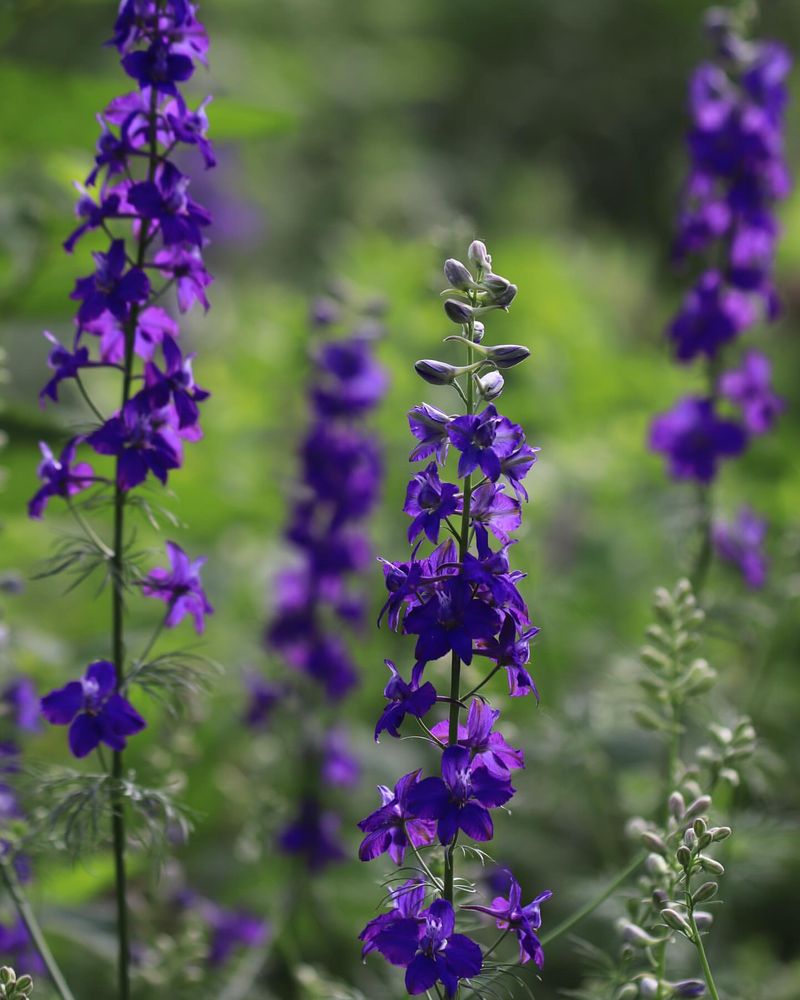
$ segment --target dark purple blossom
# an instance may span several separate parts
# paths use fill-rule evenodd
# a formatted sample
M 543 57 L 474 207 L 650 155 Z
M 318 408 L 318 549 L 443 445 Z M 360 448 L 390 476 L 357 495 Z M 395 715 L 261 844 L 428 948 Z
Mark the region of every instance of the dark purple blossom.
M 424 819 L 437 821 L 437 833 L 442 844 L 450 843 L 460 828 L 475 841 L 489 841 L 493 835 L 493 824 L 489 809 L 504 805 L 515 793 L 507 777 L 500 777 L 482 765 L 475 765 L 469 749 L 459 746 L 448 746 L 442 753 L 442 777 L 425 778 L 412 788 L 408 797 L 408 805 L 412 814 Z
M 115 690 L 116 676 L 114 665 L 107 661 L 96 661 L 88 667 L 85 677 L 78 681 L 73 681 L 43 697 L 41 701 L 41 711 L 47 721 L 55 725 L 69 725 L 69 745 L 74 757 L 84 758 L 102 742 L 115 751 L 122 751 L 127 746 L 127 738 L 145 728 L 146 722 L 126 699 Z
M 93 254 L 96 266 L 95 273 L 85 278 L 78 279 L 70 298 L 82 302 L 78 312 L 78 320 L 82 325 L 97 318 L 106 310 L 118 319 L 127 320 L 132 305 L 144 302 L 149 295 L 150 285 L 147 277 L 141 269 L 132 267 L 126 271 L 127 264 L 124 239 L 114 239 L 107 253 L 97 252 Z
M 249 671 L 245 674 L 244 683 L 247 695 L 247 702 L 243 716 L 243 720 L 248 727 L 255 729 L 261 728 L 268 724 L 276 708 L 280 705 L 284 695 L 283 691 L 276 685 L 270 682 L 259 673 L 255 671 Z
M 437 699 L 437 693 L 432 683 L 427 682 L 420 686 L 414 679 L 409 684 L 401 677 L 393 661 L 386 659 L 385 663 L 392 675 L 384 690 L 384 695 L 389 702 L 378 720 L 375 730 L 375 741 L 378 742 L 380 734 L 385 730 L 395 737 L 400 737 L 399 728 L 407 714 L 420 719 L 431 710 Z
M 199 302 L 207 312 L 209 305 L 205 290 L 214 280 L 205 268 L 200 251 L 197 247 L 186 248 L 174 245 L 160 251 L 155 255 L 154 264 L 166 276 L 174 279 L 176 283 L 178 307 L 182 313 L 188 311 L 195 302 Z
M 486 540 L 487 528 L 502 544 L 508 544 L 510 540 L 510 533 L 518 529 L 521 523 L 521 509 L 519 500 L 507 496 L 504 492 L 504 486 L 486 482 L 473 491 L 471 499 L 470 514 L 476 533 L 482 533 L 482 539 Z
M 421 925 L 422 919 L 420 915 L 425 903 L 426 885 L 417 879 L 409 879 L 389 893 L 390 910 L 369 921 L 359 935 L 359 939 L 363 942 L 362 957 L 377 949 L 376 940 L 382 933 L 403 920 L 417 920 Z
M 397 920 L 380 930 L 373 938 L 373 946 L 392 964 L 406 966 L 405 986 L 409 994 L 418 995 L 432 989 L 437 982 L 442 982 L 447 998 L 456 997 L 460 980 L 478 976 L 482 967 L 482 955 L 479 945 L 464 935 L 455 933 L 455 916 L 451 903 L 439 898 L 417 919 Z
M 359 822 L 358 826 L 365 835 L 359 849 L 359 858 L 363 861 L 373 860 L 386 852 L 397 865 L 402 864 L 409 845 L 418 848 L 433 843 L 436 826 L 430 819 L 419 818 L 416 810 L 410 806 L 410 799 L 418 785 L 421 771 L 417 770 L 402 777 L 393 791 L 385 786 L 377 786 L 383 803 L 380 808 Z
M 465 664 L 472 663 L 473 641 L 480 639 L 487 640 L 498 631 L 501 621 L 497 610 L 473 596 L 473 591 L 463 577 L 454 577 L 444 581 L 429 600 L 409 612 L 404 619 L 404 629 L 406 633 L 418 635 L 415 653 L 417 660 L 424 662 L 435 660 L 451 651 L 456 653 Z
M 351 788 L 357 784 L 361 771 L 360 763 L 353 753 L 348 740 L 346 731 L 340 726 L 336 726 L 326 733 L 322 746 L 323 761 L 321 771 L 322 779 L 331 785 L 347 788 Z
M 459 488 L 453 484 L 441 482 L 436 463 L 432 462 L 412 478 L 408 486 L 403 511 L 414 519 L 408 529 L 408 540 L 412 544 L 422 531 L 433 544 L 438 544 L 441 521 L 461 511 L 461 500 L 459 496 Z
M 120 488 L 127 491 L 141 484 L 151 471 L 162 483 L 166 483 L 168 472 L 181 465 L 181 450 L 176 428 L 170 424 L 169 411 L 153 411 L 150 396 L 143 390 L 126 403 L 121 414 L 111 418 L 101 427 L 86 437 L 87 442 L 98 454 L 111 455 L 117 458 L 117 482 Z
M 714 358 L 723 346 L 733 340 L 738 333 L 751 325 L 755 318 L 755 310 L 748 296 L 737 289 L 726 287 L 720 271 L 710 270 L 702 275 L 686 297 L 681 310 L 670 325 L 669 334 L 673 342 L 677 359 L 688 362 L 700 354 Z
M 40 701 L 34 681 L 27 677 L 19 677 L 7 685 L 0 696 L 1 700 L 9 709 L 13 723 L 21 730 L 29 732 L 38 732 L 40 728 Z
M 518 623 L 513 614 L 508 614 L 496 639 L 481 642 L 476 649 L 476 653 L 487 656 L 494 660 L 497 666 L 505 669 L 508 675 L 509 693 L 512 697 L 524 696 L 533 693 L 538 701 L 539 697 L 536 686 L 526 666 L 530 659 L 530 640 L 541 630 L 534 626 L 520 631 Z
M 670 411 L 655 418 L 650 429 L 650 448 L 663 453 L 668 459 L 671 473 L 675 479 L 695 479 L 704 484 L 710 483 L 716 474 L 718 464 L 721 459 L 733 457 L 742 453 L 747 445 L 747 436 L 743 428 L 736 422 L 718 417 L 711 400 L 690 397 L 682 400 Z
M 199 418 L 198 404 L 209 397 L 209 393 L 196 385 L 192 370 L 192 361 L 193 355 L 183 356 L 176 342 L 169 336 L 164 336 L 162 343 L 165 366 L 163 373 L 154 363 L 150 362 L 145 366 L 145 384 L 150 395 L 155 409 L 162 410 L 172 401 L 178 417 L 178 427 L 182 429 L 196 425 Z
M 458 465 L 458 475 L 461 479 L 470 474 L 478 467 L 493 483 L 501 475 L 500 450 L 494 445 L 500 418 L 494 405 L 490 404 L 479 414 L 467 414 L 456 418 L 449 423 L 447 430 L 450 441 L 461 453 Z
M 188 615 L 193 619 L 195 629 L 198 634 L 203 633 L 205 615 L 212 613 L 213 609 L 208 600 L 203 589 L 200 574 L 201 567 L 206 563 L 206 556 L 191 560 L 179 545 L 167 540 L 166 549 L 170 564 L 170 569 L 159 567 L 152 570 L 142 583 L 142 594 L 164 601 L 168 608 L 164 624 L 170 628 L 174 627 Z
M 298 856 L 311 872 L 319 872 L 332 863 L 343 860 L 346 856 L 338 837 L 341 821 L 337 814 L 332 811 L 323 809 L 315 798 L 306 797 L 302 801 L 297 815 L 281 832 L 278 839 L 279 845 L 285 853 Z
M 29 502 L 28 507 L 29 516 L 33 518 L 41 518 L 50 498 L 56 496 L 68 498 L 90 487 L 94 481 L 94 474 L 91 466 L 82 462 L 73 464 L 80 438 L 73 438 L 65 446 L 57 460 L 45 442 L 39 442 L 43 458 L 38 468 L 37 473 L 43 484 Z
M 128 75 L 135 79 L 141 88 L 154 87 L 157 91 L 174 96 L 178 95 L 176 84 L 184 82 L 192 76 L 194 69 L 193 61 L 189 56 L 175 52 L 163 40 L 159 39 L 152 42 L 147 49 L 130 52 L 122 58 L 122 65 Z
M 474 767 L 484 766 L 493 774 L 502 778 L 508 778 L 510 770 L 524 767 L 524 756 L 523 751 L 510 746 L 500 732 L 494 731 L 493 727 L 500 714 L 498 710 L 492 708 L 480 698 L 475 698 L 470 705 L 466 726 L 458 725 L 457 745 L 465 747 L 471 752 Z M 448 721 L 444 720 L 432 728 L 432 734 L 445 743 L 448 736 Z
M 199 247 L 203 245 L 202 228 L 210 224 L 211 219 L 207 211 L 191 199 L 187 193 L 189 179 L 168 162 L 160 169 L 155 181 L 144 181 L 133 185 L 128 192 L 128 200 L 143 218 L 158 222 L 161 235 L 165 248 L 177 244 L 187 244 Z
M 448 434 L 448 428 L 453 419 L 441 411 L 423 402 L 408 412 L 408 419 L 410 430 L 419 443 L 411 452 L 410 461 L 418 461 L 435 453 L 439 463 L 443 464 L 446 459 L 450 441 Z
M 33 941 L 24 923 L 20 917 L 9 924 L 0 924 L 0 953 L 5 963 L 10 963 L 26 973 L 41 976 L 46 975 L 46 968 Z
M 199 909 L 210 930 L 210 937 L 207 961 L 211 967 L 220 968 L 238 948 L 261 948 L 267 943 L 269 928 L 266 921 L 247 911 L 227 909 L 206 901 Z
M 761 434 L 770 430 L 774 425 L 778 415 L 785 407 L 784 401 L 773 392 L 771 381 L 771 364 L 768 358 L 760 352 L 752 350 L 746 353 L 739 368 L 723 373 L 719 382 L 719 389 L 722 395 L 740 407 L 745 428 L 751 434 Z
M 326 343 L 319 349 L 317 356 L 318 376 L 311 392 L 314 404 L 320 414 L 333 417 L 342 415 L 355 416 L 375 407 L 385 394 L 388 381 L 384 370 L 375 359 L 373 345 L 366 339 L 356 336 Z
M 767 522 L 757 516 L 753 510 L 745 506 L 740 509 L 735 521 L 719 521 L 714 524 L 712 534 L 715 549 L 720 558 L 738 567 L 747 585 L 755 589 L 763 587 L 766 581 L 768 566 L 768 561 L 763 549 L 767 531 Z
M 521 889 L 519 883 L 511 876 L 507 899 L 501 896 L 494 899 L 491 906 L 470 905 L 463 908 L 484 913 L 495 918 L 497 927 L 502 930 L 512 930 L 516 935 L 519 943 L 520 961 L 523 965 L 532 959 L 541 970 L 544 963 L 544 953 L 542 945 L 536 933 L 541 927 L 541 916 L 540 907 L 541 903 L 552 897 L 552 891 L 547 890 L 536 896 L 532 902 L 524 906 L 521 903 Z
M 48 357 L 48 365 L 53 370 L 53 375 L 40 392 L 39 399 L 42 406 L 45 402 L 45 397 L 49 397 L 54 402 L 58 402 L 58 390 L 62 381 L 75 378 L 79 373 L 81 369 L 91 366 L 88 349 L 84 347 L 77 347 L 72 353 L 66 348 L 49 332 L 45 331 L 44 336 L 54 345 Z

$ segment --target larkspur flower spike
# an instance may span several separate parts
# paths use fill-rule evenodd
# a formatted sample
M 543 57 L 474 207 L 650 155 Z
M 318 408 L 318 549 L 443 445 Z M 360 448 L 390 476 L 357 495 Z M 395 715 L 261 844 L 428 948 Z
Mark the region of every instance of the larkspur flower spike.
M 780 43 L 745 39 L 736 15 L 725 8 L 712 8 L 705 23 L 716 52 L 714 59 L 700 64 L 690 80 L 689 95 L 691 123 L 687 139 L 691 163 L 683 195 L 674 250 L 676 261 L 700 260 L 700 271 L 666 333 L 677 361 L 687 363 L 700 359 L 706 368 L 706 388 L 703 396 L 686 398 L 652 422 L 649 439 L 651 449 L 664 455 L 673 478 L 698 482 L 701 491 L 700 524 L 702 538 L 692 579 L 698 587 L 703 583 L 714 546 L 723 553 L 724 524 L 715 526 L 710 488 L 719 471 L 720 461 L 742 455 L 753 437 L 771 429 L 784 404 L 772 390 L 770 362 L 760 351 L 748 350 L 737 369 L 723 370 L 738 339 L 761 321 L 772 322 L 781 310 L 773 279 L 774 258 L 781 230 L 774 213 L 776 203 L 787 197 L 791 186 L 784 155 L 783 118 L 788 95 L 786 80 L 792 63 L 788 52 Z M 746 581 L 753 586 L 753 560 L 742 566 Z
M 413 548 L 408 562 L 382 561 L 388 597 L 380 616 L 395 630 L 416 638 L 411 668 L 385 660 L 391 676 L 383 694 L 387 702 L 376 724 L 375 737 L 398 737 L 413 722 L 440 755 L 439 774 L 424 776 L 420 768 L 400 777 L 393 789 L 380 785 L 381 806 L 358 824 L 364 836 L 358 855 L 369 862 L 387 853 L 395 865 L 417 868 L 418 875 L 390 893 L 390 909 L 369 922 L 360 935 L 365 955 L 377 950 L 389 963 L 406 967 L 405 986 L 411 996 L 441 987 L 447 997 L 456 997 L 461 981 L 473 981 L 487 964 L 479 944 L 455 929 L 465 908 L 493 917 L 498 927 L 517 936 L 520 961 L 543 966 L 544 954 L 537 932 L 541 924 L 540 904 L 551 896 L 549 889 L 524 906 L 520 884 L 511 877 L 508 898 L 496 898 L 490 906 L 466 904 L 454 875 L 456 842 L 491 840 L 494 829 L 493 812 L 513 797 L 512 772 L 525 765 L 522 751 L 509 745 L 495 726 L 500 714 L 481 697 L 469 698 L 462 688 L 462 671 L 475 673 L 474 695 L 497 673 L 506 672 L 511 696 L 538 695 L 528 668 L 531 640 L 537 633 L 517 585 L 525 574 L 511 570 L 507 550 L 521 522 L 521 501 L 528 498 L 523 482 L 538 457 L 520 427 L 501 414 L 494 404 L 504 390 L 503 372 L 525 362 L 530 352 L 523 345 L 485 345 L 482 316 L 510 305 L 518 289 L 491 270 L 492 259 L 482 241 L 474 241 L 468 255 L 474 271 L 456 259 L 447 259 L 445 317 L 462 330 L 444 338 L 466 352 L 463 365 L 428 358 L 414 365 L 423 381 L 455 390 L 466 411 L 456 416 L 423 402 L 407 415 L 415 444 L 410 461 L 427 463 L 411 476 L 403 510 L 411 519 L 407 537 Z M 450 449 L 457 464 L 457 482 L 449 482 L 444 474 Z M 446 717 L 433 721 L 436 705 L 448 705 Z M 462 724 L 461 709 L 469 708 Z

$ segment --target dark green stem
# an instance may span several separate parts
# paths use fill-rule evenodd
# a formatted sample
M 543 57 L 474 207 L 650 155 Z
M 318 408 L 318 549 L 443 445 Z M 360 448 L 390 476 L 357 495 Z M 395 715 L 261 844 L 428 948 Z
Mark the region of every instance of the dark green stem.
M 692 942 L 697 950 L 706 984 L 708 988 L 711 1000 L 720 1000 L 708 959 L 705 950 L 701 935 L 694 916 L 694 907 L 687 879 L 686 892 L 686 903 L 688 910 L 689 921 L 692 932 Z
M 20 885 L 13 870 L 12 862 L 4 855 L 0 860 L 0 869 L 4 883 L 33 944 L 44 964 L 55 988 L 62 1000 L 74 1000 L 74 997 L 57 963 L 50 950 L 40 926 Z

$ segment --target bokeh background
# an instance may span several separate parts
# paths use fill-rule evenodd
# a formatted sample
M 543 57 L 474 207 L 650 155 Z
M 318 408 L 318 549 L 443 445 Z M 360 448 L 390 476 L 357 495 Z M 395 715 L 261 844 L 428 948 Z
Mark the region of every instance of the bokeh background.
M 669 265 L 670 225 L 684 166 L 685 80 L 705 51 L 697 0 L 403 0 L 206 0 L 201 11 L 212 38 L 212 68 L 192 81 L 198 97 L 214 93 L 210 114 L 220 168 L 194 182 L 198 197 L 214 210 L 212 311 L 187 320 L 199 383 L 214 391 L 205 411 L 206 436 L 173 481 L 181 545 L 210 554 L 205 581 L 216 610 L 202 648 L 226 670 L 181 725 L 164 719 L 135 741 L 138 765 L 178 789 L 197 816 L 197 831 L 158 881 L 140 858 L 134 899 L 142 933 L 178 934 L 146 917 L 169 878 L 181 878 L 211 898 L 268 916 L 276 928 L 269 954 L 235 963 L 205 995 L 228 997 L 399 997 L 399 976 L 378 959 L 361 966 L 355 936 L 380 899 L 380 865 L 343 864 L 309 886 L 271 847 L 269 834 L 292 803 L 285 741 L 254 739 L 241 728 L 243 668 L 272 669 L 259 644 L 275 574 L 287 557 L 279 537 L 295 473 L 294 443 L 303 430 L 309 301 L 333 279 L 388 299 L 387 334 L 379 349 L 393 386 L 374 423 L 387 455 L 385 498 L 371 531 L 376 551 L 395 559 L 405 554 L 406 409 L 434 393 L 413 376 L 414 359 L 434 355 L 447 329 L 437 298 L 443 257 L 462 256 L 474 235 L 488 241 L 497 269 L 521 286 L 512 310 L 491 323 L 495 338 L 529 345 L 533 359 L 510 375 L 503 408 L 542 449 L 515 563 L 530 573 L 523 586 L 541 631 L 533 657 L 542 706 L 525 699 L 508 708 L 508 728 L 529 759 L 511 817 L 500 819 L 491 853 L 514 868 L 529 895 L 552 887 L 544 924 L 565 916 L 625 864 L 633 849 L 623 833 L 627 818 L 655 807 L 659 744 L 630 720 L 639 646 L 655 584 L 675 582 L 693 555 L 691 491 L 669 483 L 644 443 L 650 415 L 698 384 L 699 373 L 670 363 L 661 332 L 687 281 Z M 48 351 L 41 330 L 69 331 L 71 282 L 86 269 L 86 248 L 70 260 L 59 247 L 72 222 L 73 180 L 87 174 L 97 130 L 95 115 L 125 84 L 107 39 L 116 5 L 98 0 L 3 0 L 0 9 L 0 331 L 6 358 L 0 567 L 25 581 L 22 593 L 3 597 L 3 671 L 30 674 L 46 691 L 102 652 L 108 608 L 92 589 L 64 593 L 63 580 L 30 580 L 63 528 L 54 507 L 44 525 L 26 520 L 24 503 L 34 488 L 39 438 L 54 440 L 82 416 L 77 397 L 56 412 L 36 406 Z M 770 517 L 771 583 L 755 595 L 723 567 L 715 566 L 708 589 L 716 608 L 707 653 L 723 678 L 707 711 L 722 719 L 749 710 L 762 738 L 757 764 L 736 796 L 737 817 L 711 951 L 727 998 L 795 1000 L 800 996 L 800 782 L 797 598 L 800 593 L 800 419 L 796 403 L 800 353 L 800 191 L 780 211 L 786 229 L 777 270 L 785 311 L 778 324 L 747 336 L 774 356 L 777 390 L 792 401 L 777 429 L 722 475 L 717 502 L 727 514 L 745 500 Z M 110 862 L 101 855 L 71 861 L 53 854 L 37 860 L 33 899 L 80 997 L 91 997 L 110 976 Z M 375 783 L 390 782 L 419 758 L 419 743 L 371 743 L 387 655 L 406 663 L 409 644 L 369 627 L 359 645 L 363 687 L 343 712 L 363 759 L 363 780 L 345 804 L 349 825 L 373 807 Z M 527 977 L 539 1000 L 578 986 L 586 970 L 571 938 L 550 948 L 543 981 Z M 794 0 L 765 1 L 758 30 L 800 51 L 800 8 Z M 154 978 L 142 996 L 196 997 L 180 968 L 180 941 L 166 936 L 163 978 Z M 611 902 L 577 929 L 599 947 L 616 948 Z M 64 760 L 63 731 L 34 738 L 25 749 L 34 760 Z M 800 69 L 789 114 L 790 164 L 800 174 Z M 296 893 L 311 901 L 289 944 L 281 923 Z M 380 600 L 378 565 L 364 585 Z

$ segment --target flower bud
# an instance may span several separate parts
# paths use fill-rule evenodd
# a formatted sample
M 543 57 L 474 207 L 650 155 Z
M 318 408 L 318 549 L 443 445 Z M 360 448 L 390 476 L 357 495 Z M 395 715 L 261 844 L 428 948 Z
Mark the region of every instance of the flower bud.
M 681 819 L 685 813 L 686 807 L 684 798 L 679 791 L 675 791 L 670 795 L 668 805 L 670 813 L 675 819 Z
M 685 845 L 681 845 L 676 852 L 676 858 L 679 864 L 685 869 L 687 869 L 691 862 L 691 850 Z
M 470 245 L 468 251 L 468 259 L 478 267 L 487 272 L 491 270 L 492 259 L 488 252 L 486 245 L 481 240 L 474 240 Z
M 653 976 L 644 976 L 639 982 L 639 996 L 645 998 L 654 998 L 658 996 L 659 990 L 659 983 Z
M 498 398 L 502 393 L 504 386 L 504 379 L 502 375 L 499 371 L 492 371 L 483 376 L 476 378 L 477 387 L 482 399 L 488 402 Z
M 706 811 L 711 804 L 711 797 L 707 795 L 701 795 L 692 802 L 689 806 L 686 813 L 686 819 L 691 819 Z
M 658 939 L 653 937 L 643 929 L 637 925 L 632 923 L 626 923 L 623 930 L 623 936 L 626 941 L 636 947 L 642 948 L 651 947 L 658 943 Z
M 725 870 L 723 865 L 718 861 L 706 855 L 702 854 L 698 856 L 698 861 L 703 870 L 715 875 L 723 875 Z
M 464 264 L 454 258 L 450 258 L 446 260 L 443 268 L 445 277 L 451 287 L 461 290 L 468 290 L 474 283 L 473 278 L 470 272 Z
M 667 847 L 663 840 L 658 835 L 651 831 L 647 830 L 641 834 L 641 839 L 645 847 L 663 856 L 667 855 Z
M 660 854 L 652 853 L 646 857 L 645 866 L 649 874 L 655 876 L 665 875 L 668 871 L 668 866 L 664 858 Z
M 508 279 L 496 274 L 488 274 L 480 282 L 481 286 L 494 297 L 505 293 L 511 283 Z
M 519 288 L 514 284 L 509 284 L 505 291 L 501 294 L 494 296 L 494 304 L 501 308 L 507 309 L 517 294 Z
M 694 920 L 699 930 L 707 930 L 712 926 L 714 918 L 710 912 L 703 910 L 696 910 L 694 913 Z
M 727 826 L 722 826 L 713 828 L 709 831 L 712 835 L 713 840 L 716 842 L 722 841 L 728 838 L 732 832 L 731 828 Z
M 451 298 L 444 301 L 444 308 L 447 316 L 453 322 L 460 325 L 465 325 L 470 323 L 473 317 L 473 311 L 470 306 L 457 300 Z
M 707 827 L 706 819 L 699 817 L 693 822 L 693 830 L 697 837 L 700 838 L 706 833 Z
M 478 320 L 475 320 L 472 327 L 473 341 L 474 344 L 480 344 L 484 338 L 485 334 L 485 327 L 483 323 Z
M 651 900 L 656 910 L 661 911 L 668 905 L 669 899 L 668 893 L 662 889 L 655 889 L 652 893 Z
M 626 983 L 615 995 L 615 1000 L 636 1000 L 639 994 L 638 987 L 632 983 Z
M 717 893 L 719 888 L 717 883 L 712 881 L 707 881 L 700 886 L 692 895 L 692 901 L 693 905 L 707 901 L 714 897 Z
M 688 1000 L 692 998 L 702 997 L 705 993 L 706 988 L 705 983 L 699 980 L 685 980 L 671 984 L 672 996 L 681 1000 Z
M 25 974 L 17 978 L 15 986 L 15 996 L 18 998 L 27 997 L 31 992 L 33 985 L 33 978 L 29 975 Z
M 671 928 L 682 933 L 687 937 L 691 937 L 691 929 L 688 923 L 676 910 L 670 908 L 666 908 L 661 911 L 661 917 L 666 924 Z
M 697 836 L 693 828 L 690 827 L 685 830 L 683 837 L 683 843 L 691 850 L 697 845 Z
M 530 356 L 530 352 L 528 348 L 520 345 L 497 345 L 486 350 L 486 357 L 490 360 L 499 368 L 505 370 L 523 362 Z
M 434 385 L 443 386 L 452 384 L 458 373 L 458 369 L 455 367 L 446 363 L 431 359 L 424 359 L 416 362 L 414 366 L 417 373 L 421 378 L 430 384 Z
M 15 970 L 8 966 L 2 966 L 0 969 L 0 983 L 4 986 L 16 984 L 16 977 Z

